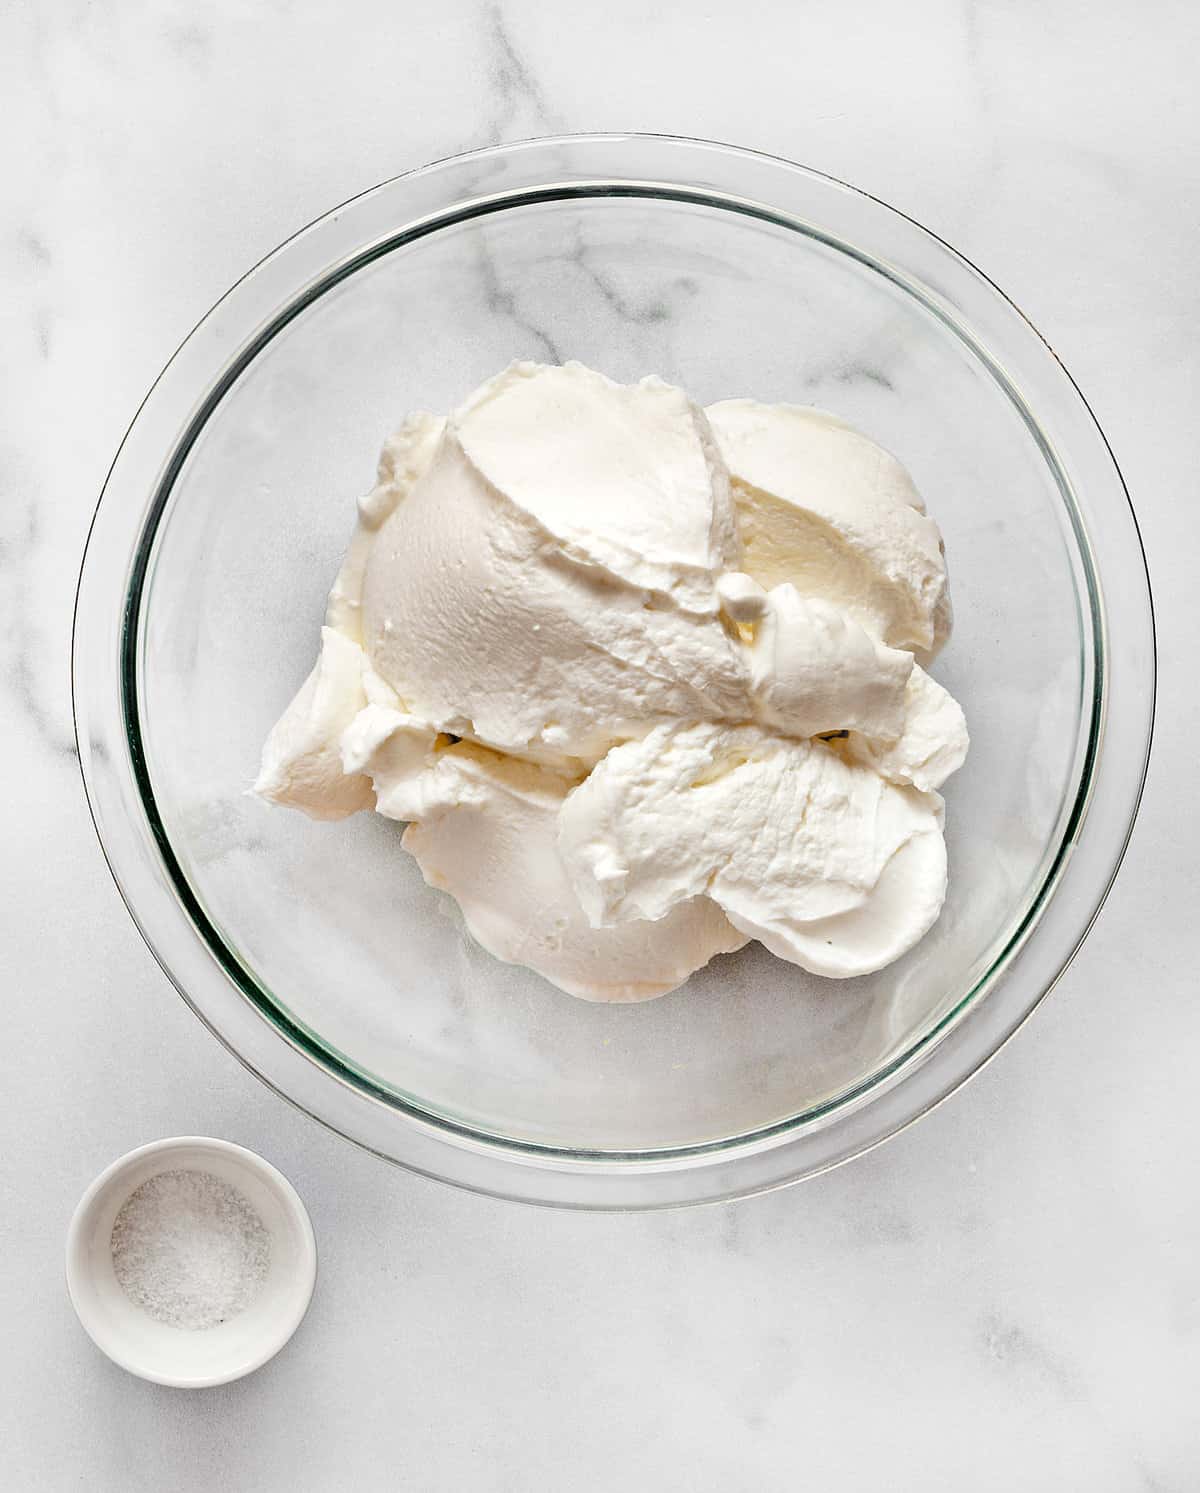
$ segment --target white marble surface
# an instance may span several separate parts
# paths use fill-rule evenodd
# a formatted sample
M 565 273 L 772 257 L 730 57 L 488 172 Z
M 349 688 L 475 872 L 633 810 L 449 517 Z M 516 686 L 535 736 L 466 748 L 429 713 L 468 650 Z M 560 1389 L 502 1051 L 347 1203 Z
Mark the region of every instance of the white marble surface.
M 211 3 L 207 0 L 18 0 L 0 10 L 0 94 L 5 100 L 0 227 L 0 701 L 5 792 L 0 939 L 5 998 L 0 1163 L 0 1457 L 13 1490 L 416 1489 L 898 1490 L 1190 1490 L 1200 1486 L 1200 1195 L 1195 1157 L 1197 860 L 1195 643 L 1198 180 L 1200 102 L 1191 75 L 1200 15 L 1185 3 L 967 0 L 609 4 Z M 1143 524 L 1158 599 L 1162 680 L 1159 738 L 1140 825 L 1114 896 L 1073 970 L 1021 1037 L 962 1094 L 881 1152 L 799 1189 L 721 1209 L 648 1218 L 549 1215 L 460 1195 L 362 1156 L 270 1096 L 207 1036 L 168 987 L 125 916 L 92 836 L 71 743 L 67 664 L 72 589 L 88 520 L 110 458 L 142 394 L 180 339 L 235 276 L 300 224 L 384 176 L 468 146 L 553 130 L 627 127 L 719 137 L 788 155 L 861 185 L 926 222 L 977 261 L 1029 312 L 1078 378 L 1114 444 Z M 220 1391 L 176 1393 L 130 1379 L 96 1352 L 76 1324 L 62 1285 L 62 1232 L 80 1190 L 110 1157 L 148 1138 L 185 1131 L 219 1133 L 261 1150 L 293 1177 L 311 1206 L 323 1257 L 312 1315 L 288 1350 L 257 1377 Z

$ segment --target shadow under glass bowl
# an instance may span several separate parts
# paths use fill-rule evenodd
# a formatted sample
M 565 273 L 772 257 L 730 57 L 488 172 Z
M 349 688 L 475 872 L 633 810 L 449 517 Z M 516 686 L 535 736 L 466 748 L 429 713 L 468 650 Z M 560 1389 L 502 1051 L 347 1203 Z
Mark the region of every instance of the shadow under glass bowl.
M 151 391 L 117 457 L 93 524 L 80 584 L 74 645 L 75 716 L 85 783 L 105 852 L 130 910 L 162 966 L 199 1015 L 255 1073 L 317 1118 L 388 1159 L 484 1192 L 575 1207 L 650 1207 L 731 1197 L 806 1176 L 861 1152 L 930 1107 L 988 1059 L 1049 989 L 1087 931 L 1117 868 L 1141 793 L 1153 714 L 1154 644 L 1149 587 L 1134 518 L 1107 444 L 1068 375 L 1022 315 L 975 269 L 912 221 L 852 189 L 780 160 L 722 146 L 662 137 L 589 136 L 526 142 L 449 160 L 378 187 L 313 224 L 262 262 L 198 326 Z M 956 632 L 934 671 L 965 706 L 972 754 L 946 788 L 950 886 L 942 919 L 911 954 L 878 974 L 844 982 L 820 981 L 752 946 L 697 973 L 680 992 L 640 1006 L 587 1005 L 484 953 L 399 845 L 399 827 L 371 815 L 323 826 L 247 797 L 263 738 L 314 659 L 324 601 L 384 436 L 412 408 L 447 409 L 513 358 L 579 359 L 623 382 L 656 371 L 703 402 L 734 396 L 819 405 L 849 419 L 902 458 L 944 532 L 956 609 Z

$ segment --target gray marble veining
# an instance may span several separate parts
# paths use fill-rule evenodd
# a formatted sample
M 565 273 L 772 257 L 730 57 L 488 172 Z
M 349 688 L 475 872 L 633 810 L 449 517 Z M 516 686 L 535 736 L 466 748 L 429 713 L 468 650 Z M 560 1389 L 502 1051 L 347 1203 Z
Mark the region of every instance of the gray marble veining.
M 547 104 L 543 85 L 533 72 L 517 47 L 503 5 L 492 0 L 482 7 L 480 28 L 487 47 L 488 63 L 487 71 L 492 103 L 479 144 L 488 145 L 539 134 L 554 134 L 564 128 L 561 117 Z
M 1193 164 L 1200 156 L 1200 102 L 1185 65 L 1200 40 L 1200 15 L 1169 0 L 1082 9 L 1068 0 L 774 5 L 473 3 L 236 6 L 62 1 L 0 12 L 0 81 L 9 121 L 0 231 L 0 739 L 6 785 L 0 954 L 6 978 L 0 1270 L 0 1445 L 11 1486 L 30 1492 L 411 1487 L 467 1493 L 653 1488 L 664 1493 L 765 1493 L 798 1487 L 961 1493 L 1191 1493 L 1200 1480 L 1200 1292 L 1195 1264 L 1200 1202 L 1191 1155 L 1200 1008 L 1194 997 L 1197 811 L 1192 757 L 1200 728 L 1193 665 L 1200 510 L 1193 500 L 1197 289 Z M 626 1218 L 535 1213 L 462 1195 L 384 1167 L 282 1105 L 209 1038 L 174 994 L 130 924 L 96 847 L 74 764 L 68 686 L 71 610 L 79 553 L 107 466 L 143 393 L 186 331 L 235 277 L 301 223 L 375 181 L 457 150 L 557 129 L 689 132 L 778 151 L 869 189 L 948 237 L 1031 314 L 1082 386 L 1110 437 L 1137 505 L 1156 583 L 1163 671 L 1159 744 L 1138 832 L 1109 907 L 1061 987 L 1020 1038 L 951 1103 L 876 1153 L 799 1189 L 705 1212 Z M 207 1394 L 179 1394 L 133 1381 L 97 1354 L 75 1323 L 60 1280 L 62 1231 L 82 1187 L 117 1153 L 154 1136 L 193 1131 L 225 1135 L 263 1151 L 292 1177 L 311 1206 L 323 1260 L 312 1314 L 287 1351 L 254 1379 Z M 643 305 L 595 270 L 582 239 L 573 253 L 579 292 L 653 349 L 689 288 L 680 280 Z M 519 284 L 498 284 L 481 235 L 478 286 L 538 356 L 558 357 L 553 328 L 532 323 Z M 854 365 L 828 369 L 812 398 L 832 406 L 852 380 L 886 400 L 889 350 L 883 340 Z

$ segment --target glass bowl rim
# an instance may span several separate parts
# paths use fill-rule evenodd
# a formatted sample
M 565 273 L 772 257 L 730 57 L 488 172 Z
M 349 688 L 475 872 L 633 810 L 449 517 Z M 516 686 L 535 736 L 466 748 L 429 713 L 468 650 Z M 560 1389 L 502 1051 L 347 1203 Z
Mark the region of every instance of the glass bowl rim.
M 984 275 L 914 220 L 844 183 L 769 155 L 677 136 L 587 135 L 547 137 L 454 156 L 382 183 L 322 216 L 260 261 L 199 322 L 146 396 L 114 461 L 92 523 L 77 595 L 72 664 L 77 746 L 93 821 L 117 886 L 151 950 L 188 1004 L 250 1070 L 315 1118 L 389 1159 L 484 1192 L 580 1207 L 664 1206 L 754 1191 L 812 1174 L 862 1151 L 926 1112 L 986 1062 L 1048 992 L 1079 946 L 1111 885 L 1136 814 L 1152 733 L 1154 689 L 1153 609 L 1136 517 L 1107 442 L 1082 394 L 1031 324 Z M 1086 747 L 1074 801 L 1059 822 L 1059 841 L 1019 925 L 966 995 L 892 1061 L 824 1104 L 738 1136 L 645 1152 L 581 1150 L 512 1139 L 463 1125 L 379 1084 L 295 1019 L 251 973 L 208 917 L 174 854 L 155 801 L 142 743 L 138 706 L 138 621 L 147 566 L 171 486 L 203 424 L 245 368 L 295 315 L 358 269 L 398 246 L 470 217 L 536 202 L 617 196 L 700 202 L 799 228 L 793 209 L 724 189 L 764 170 L 773 190 L 798 182 L 867 209 L 870 227 L 900 224 L 933 254 L 942 273 L 951 266 L 1002 307 L 1051 359 L 1108 466 L 1136 541 L 1134 591 L 1144 590 L 1143 633 L 1148 629 L 1150 675 L 1140 701 L 1144 740 L 1127 744 L 1136 781 L 1125 785 L 1125 823 L 1107 827 L 1107 860 L 1085 898 L 1086 918 L 1015 1012 L 910 1111 L 840 1154 L 782 1158 L 790 1139 L 830 1136 L 833 1122 L 922 1069 L 973 1008 L 985 1008 L 1046 914 L 1084 834 L 1097 784 L 1111 686 L 1101 576 L 1096 579 L 1090 535 L 1048 436 L 1042 453 L 1059 476 L 1087 581 L 1096 664 Z M 317 1099 L 295 1097 L 262 1055 L 248 1053 L 214 981 L 205 978 L 205 999 L 163 949 L 173 946 L 157 912 L 132 887 L 134 846 L 118 846 L 111 787 L 105 780 L 115 761 L 124 772 L 117 798 L 141 816 L 140 851 L 149 851 L 160 887 L 201 941 L 230 993 L 246 1002 L 324 1079 L 406 1121 L 411 1135 L 437 1132 L 436 1154 L 469 1158 L 467 1166 L 425 1165 L 410 1145 L 377 1145 L 330 1091 Z M 212 339 L 214 320 L 274 267 L 286 270 L 289 288 L 281 302 L 274 286 L 266 288 L 275 313 L 243 330 L 217 379 L 206 382 L 202 398 L 180 406 L 177 389 L 163 461 L 163 421 L 151 432 L 157 393 L 196 343 Z M 112 622 L 112 565 L 101 578 L 96 531 L 138 475 L 144 483 L 157 454 L 158 472 L 136 527 L 133 557 L 124 556 L 117 699 L 96 699 L 89 651 L 100 613 Z M 382 239 L 361 241 L 297 284 L 290 256 L 307 241 L 344 223 L 354 210 L 418 182 L 443 199 L 434 211 L 394 223 Z M 525 185 L 492 194 L 454 179 L 476 166 L 531 164 Z M 1042 424 L 1004 373 L 1003 381 L 1037 436 Z M 853 243 L 806 222 L 808 234 L 854 253 Z M 768 1155 L 777 1161 L 765 1178 L 738 1162 Z M 907 273 L 900 283 L 929 306 L 925 280 Z M 579 166 L 562 180 L 562 158 L 581 155 Z M 987 361 L 991 350 L 972 334 L 971 347 Z M 738 1173 L 694 1185 L 705 1171 Z M 548 1189 L 546 1175 L 575 1181 Z M 858 253 L 875 270 L 889 262 Z M 589 1179 L 630 1180 L 596 1188 Z M 129 451 L 140 434 L 151 449 Z M 649 167 L 673 166 L 666 178 Z

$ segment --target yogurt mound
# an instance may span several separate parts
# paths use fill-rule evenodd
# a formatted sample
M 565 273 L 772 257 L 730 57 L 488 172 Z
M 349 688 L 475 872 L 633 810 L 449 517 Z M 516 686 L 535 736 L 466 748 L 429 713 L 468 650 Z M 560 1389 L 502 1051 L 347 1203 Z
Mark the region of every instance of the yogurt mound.
M 594 1001 L 638 1001 L 667 993 L 715 956 L 758 938 L 775 956 L 838 979 L 878 970 L 908 951 L 937 920 L 948 884 L 940 786 L 963 763 L 969 742 L 962 709 L 927 671 L 953 623 L 941 535 L 901 464 L 837 417 L 803 407 L 728 400 L 703 410 L 657 376 L 624 386 L 576 362 L 554 367 L 521 361 L 487 382 L 448 417 L 414 414 L 389 438 L 329 600 L 317 664 L 266 740 L 255 793 L 323 820 L 370 809 L 409 825 L 402 839 L 429 884 L 453 895 L 474 938 L 499 959 L 528 966 L 567 993 Z

